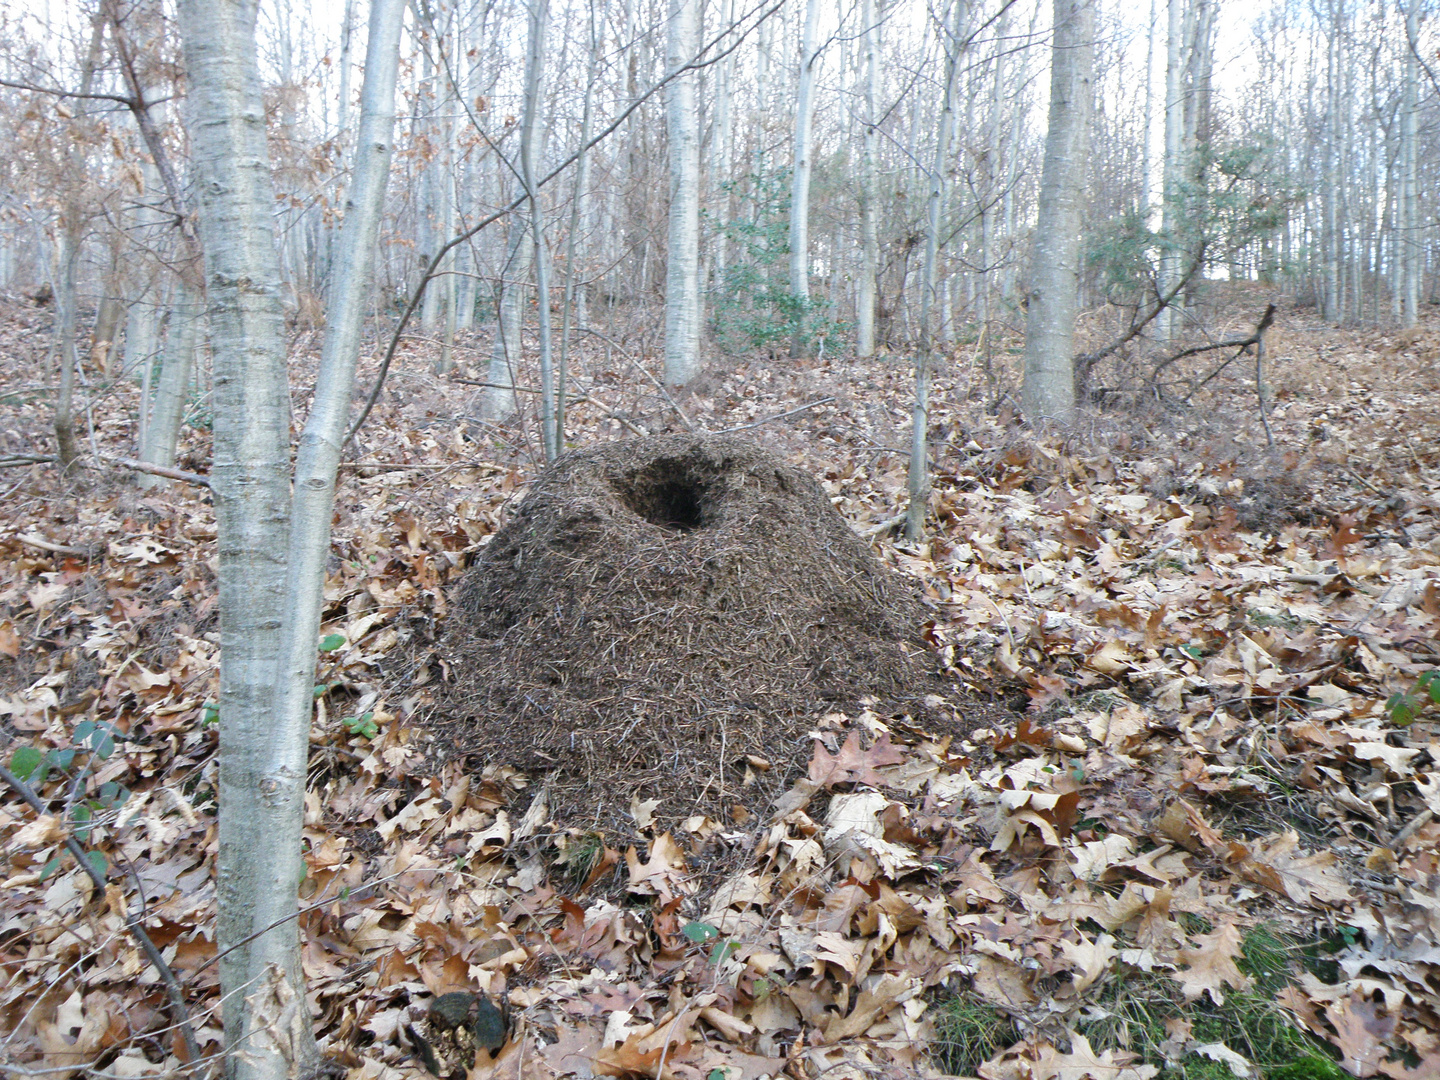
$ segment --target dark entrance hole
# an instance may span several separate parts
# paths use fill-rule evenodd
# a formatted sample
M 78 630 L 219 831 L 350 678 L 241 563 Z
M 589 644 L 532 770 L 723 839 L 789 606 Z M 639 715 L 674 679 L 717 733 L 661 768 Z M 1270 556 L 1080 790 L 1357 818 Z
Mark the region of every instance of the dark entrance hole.
M 629 509 L 653 524 L 676 531 L 692 531 L 710 524 L 707 513 L 707 486 L 682 462 L 661 459 L 652 463 L 639 473 L 612 483 L 616 493 Z

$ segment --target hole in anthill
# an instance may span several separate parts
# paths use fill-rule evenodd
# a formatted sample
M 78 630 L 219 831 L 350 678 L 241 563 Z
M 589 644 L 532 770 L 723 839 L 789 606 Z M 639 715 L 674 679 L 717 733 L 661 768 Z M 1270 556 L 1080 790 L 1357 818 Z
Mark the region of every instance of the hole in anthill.
M 651 523 L 676 531 L 692 531 L 708 525 L 706 486 L 681 462 L 662 460 L 653 463 L 637 474 L 614 484 L 616 492 L 628 508 Z

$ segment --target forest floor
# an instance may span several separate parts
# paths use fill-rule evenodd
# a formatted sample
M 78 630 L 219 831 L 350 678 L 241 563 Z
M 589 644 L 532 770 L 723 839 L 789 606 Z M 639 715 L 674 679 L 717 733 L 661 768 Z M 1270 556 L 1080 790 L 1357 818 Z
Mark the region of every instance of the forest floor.
M 924 594 L 930 640 L 958 682 L 1017 717 L 951 740 L 867 707 L 818 709 L 794 762 L 760 762 L 798 777 L 789 795 L 726 822 L 636 796 L 628 828 L 551 825 L 528 777 L 498 759 L 481 773 L 429 768 L 423 716 L 449 661 L 437 650 L 455 580 L 535 476 L 533 425 L 493 429 L 468 420 L 476 387 L 430 374 L 432 344 L 403 350 L 356 456 L 342 471 L 312 742 L 302 940 L 316 1034 L 353 1080 L 462 1073 L 476 1037 L 484 1044 L 468 1076 L 745 1078 L 976 1075 L 992 1080 L 1198 1080 L 1440 1077 L 1440 711 L 1422 688 L 1440 658 L 1440 320 L 1407 334 L 1323 327 L 1313 311 L 1283 310 L 1267 340 L 1268 447 L 1249 357 L 1195 389 L 1228 352 L 1171 368 L 1166 407 L 1153 392 L 1114 395 L 1067 441 L 1037 439 L 1016 424 L 1000 390 L 1015 383 L 1016 342 L 998 339 L 989 373 L 976 345 L 959 348 L 936 380 L 932 424 L 935 483 L 927 541 L 907 545 L 892 528 L 904 505 L 912 372 L 904 358 L 730 359 L 673 401 L 656 389 L 653 344 L 588 340 L 572 363 L 584 397 L 569 413 L 572 446 L 651 432 L 740 428 L 816 477 L 855 530 Z M 0 1067 L 16 1075 L 142 1077 L 178 1071 L 184 1055 L 158 975 L 125 932 L 125 912 L 143 910 L 144 925 L 181 981 L 203 1053 L 220 1051 L 214 929 L 217 627 L 214 517 L 204 488 L 139 489 L 125 471 L 91 468 L 64 482 L 43 463 L 0 476 L 0 756 L 40 795 L 42 816 L 9 790 L 0 802 Z M 13 305 L 0 312 L 0 456 L 48 452 L 50 314 Z M 87 369 L 81 409 L 101 453 L 129 456 L 138 390 Z M 456 1035 L 432 1002 L 462 990 L 504 1005 L 505 1035 Z M 1219 336 L 1245 335 L 1265 304 L 1238 292 L 1214 319 Z M 198 397 L 179 467 L 206 472 L 207 415 Z M 102 894 L 63 849 L 68 834 L 111 879 Z M 314 363 L 317 335 L 295 338 L 296 378 Z M 460 376 L 484 378 L 480 354 L 461 351 Z

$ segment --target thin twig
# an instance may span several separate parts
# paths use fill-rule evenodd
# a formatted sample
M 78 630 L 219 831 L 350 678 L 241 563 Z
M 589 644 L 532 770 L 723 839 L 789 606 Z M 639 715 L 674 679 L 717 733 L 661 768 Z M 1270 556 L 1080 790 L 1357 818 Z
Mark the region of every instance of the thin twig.
M 83 558 L 92 558 L 97 553 L 94 549 L 55 544 L 29 534 L 17 534 L 16 539 L 24 545 L 55 554 L 73 556 Z
M 721 434 L 751 429 L 776 421 L 781 420 L 835 400 L 833 396 L 816 400 L 782 413 L 778 414 L 750 423 L 721 430 L 715 434 Z
M 201 1055 L 185 1004 L 183 990 L 176 976 L 142 925 L 139 917 L 131 913 L 127 904 L 124 916 L 127 928 L 158 973 L 166 988 L 173 1012 L 173 1018 L 184 1039 L 188 1060 L 199 1061 Z M 101 894 L 105 894 L 107 883 L 105 875 L 98 870 L 87 857 L 87 853 L 66 827 L 64 843 L 81 868 L 90 878 Z M 0 779 L 19 795 L 42 817 L 49 816 L 45 805 L 32 788 L 4 766 L 0 764 Z
M 1418 831 L 1432 820 L 1435 812 L 1427 808 L 1414 817 L 1402 828 L 1395 835 L 1388 846 L 1390 850 L 1398 855 L 1406 844 Z
M 608 343 L 641 372 L 657 389 L 680 418 L 688 430 L 694 431 L 695 427 L 686 414 L 680 408 L 661 381 L 657 379 L 634 357 L 615 341 L 604 334 L 589 327 L 576 327 L 577 331 L 588 333 Z
M 101 454 L 99 458 L 103 462 L 133 471 L 145 473 L 209 488 L 211 483 L 208 477 L 200 474 L 131 459 Z

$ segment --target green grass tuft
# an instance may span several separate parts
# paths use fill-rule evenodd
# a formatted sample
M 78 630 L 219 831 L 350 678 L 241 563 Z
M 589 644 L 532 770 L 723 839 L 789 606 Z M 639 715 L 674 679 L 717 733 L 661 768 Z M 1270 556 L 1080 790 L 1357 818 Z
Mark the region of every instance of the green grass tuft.
M 938 1063 L 948 1074 L 977 1077 L 979 1066 L 1017 1041 L 1020 1035 L 1009 1018 L 971 993 L 963 992 L 940 1001 L 934 1016 L 936 1035 L 933 1049 Z
M 1265 925 L 1246 933 L 1237 965 L 1255 981 L 1250 990 L 1228 992 L 1223 1005 L 1217 1006 L 1206 997 L 1194 1002 L 1185 1002 L 1176 983 L 1163 975 L 1127 970 L 1123 978 L 1111 978 L 1092 992 L 1089 1006 L 1076 1019 L 1075 1030 L 1086 1037 L 1095 1051 L 1128 1050 L 1161 1070 L 1158 1080 L 1236 1080 L 1226 1064 L 1192 1052 L 1170 1062 L 1161 1047 L 1172 1037 L 1167 1022 L 1188 1021 L 1193 1044 L 1221 1043 L 1251 1061 L 1262 1080 L 1347 1080 L 1325 1045 L 1296 1027 L 1274 998 L 1313 958 L 1317 943 L 1300 943 Z M 936 1063 L 953 1075 L 977 1076 L 980 1065 L 1020 1039 L 1012 1020 L 971 993 L 963 992 L 937 1000 L 934 1014 L 936 1035 L 933 1051 Z

